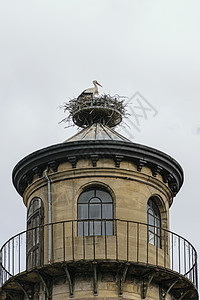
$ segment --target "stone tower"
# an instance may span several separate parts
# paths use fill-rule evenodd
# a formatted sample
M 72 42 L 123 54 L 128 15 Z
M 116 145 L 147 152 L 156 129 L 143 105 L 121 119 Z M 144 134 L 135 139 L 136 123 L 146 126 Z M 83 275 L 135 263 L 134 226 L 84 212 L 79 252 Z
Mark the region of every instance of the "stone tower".
M 168 300 L 175 299 L 198 299 L 197 284 L 197 254 L 190 242 L 169 230 L 169 209 L 183 182 L 183 169 L 173 158 L 153 148 L 133 143 L 112 129 L 121 122 L 123 113 L 123 104 L 106 96 L 95 98 L 90 96 L 74 102 L 71 114 L 74 123 L 83 129 L 65 142 L 41 149 L 23 158 L 13 169 L 13 182 L 17 191 L 22 197 L 27 210 L 27 229 L 11 238 L 1 247 L 1 277 L 0 300 L 63 300 L 71 298 L 78 299 L 152 299 Z

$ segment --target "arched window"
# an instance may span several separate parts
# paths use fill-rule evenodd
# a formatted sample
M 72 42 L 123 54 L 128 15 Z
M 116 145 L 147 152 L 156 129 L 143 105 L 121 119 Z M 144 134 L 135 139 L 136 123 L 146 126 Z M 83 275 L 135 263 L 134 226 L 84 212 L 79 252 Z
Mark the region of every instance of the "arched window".
M 78 231 L 78 236 L 105 235 L 113 235 L 113 201 L 111 196 L 108 192 L 101 188 L 97 187 L 92 188 L 82 192 L 78 199 Z M 79 221 L 84 219 L 86 221 Z
M 147 205 L 147 214 L 148 232 L 148 242 L 160 248 L 161 248 L 161 232 L 160 228 L 161 226 L 161 222 L 160 213 L 158 207 L 155 202 L 155 198 L 153 197 L 152 197 L 148 200 Z
M 36 266 L 40 266 L 43 262 L 43 227 L 38 227 L 43 224 L 43 204 L 40 198 L 33 198 L 30 203 L 27 215 L 27 267 L 28 269 L 33 267 Z

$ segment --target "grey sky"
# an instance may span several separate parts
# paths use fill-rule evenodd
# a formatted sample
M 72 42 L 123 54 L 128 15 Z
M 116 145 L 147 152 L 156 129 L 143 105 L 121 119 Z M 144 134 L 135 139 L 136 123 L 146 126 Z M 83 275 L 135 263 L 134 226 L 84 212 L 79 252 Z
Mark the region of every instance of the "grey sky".
M 102 93 L 117 94 L 130 97 L 138 90 L 158 111 L 157 117 L 148 116 L 147 120 L 141 120 L 140 133 L 133 129 L 118 129 L 121 134 L 134 136 L 134 142 L 145 144 L 164 151 L 176 159 L 183 167 L 185 174 L 184 186 L 174 200 L 171 210 L 171 229 L 190 240 L 200 254 L 199 181 L 200 161 L 199 157 L 200 141 L 200 103 L 199 99 L 200 93 L 200 5 L 200 1 L 170 0 L 166 1 L 150 0 L 75 0 L 71 1 L 63 0 L 58 1 L 46 0 L 8 0 L 0 2 L 0 68 L 1 138 L 0 225 L 1 230 L 0 241 L 1 245 L 13 235 L 25 229 L 25 209 L 11 182 L 11 172 L 16 163 L 25 156 L 40 148 L 63 141 L 76 132 L 76 128 L 64 129 L 64 124 L 57 124 L 65 115 L 58 108 L 63 102 L 79 94 L 83 89 L 92 86 L 92 80 L 97 79 L 103 86 Z

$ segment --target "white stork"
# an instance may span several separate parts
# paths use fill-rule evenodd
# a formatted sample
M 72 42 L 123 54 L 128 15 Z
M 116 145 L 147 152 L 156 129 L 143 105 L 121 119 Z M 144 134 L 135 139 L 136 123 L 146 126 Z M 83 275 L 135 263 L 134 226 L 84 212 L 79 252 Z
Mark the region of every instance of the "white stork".
M 102 87 L 96 80 L 93 81 L 94 87 L 95 88 L 90 88 L 86 89 L 80 94 L 78 98 L 80 97 L 89 96 L 94 96 L 99 94 L 97 85 L 101 86 Z

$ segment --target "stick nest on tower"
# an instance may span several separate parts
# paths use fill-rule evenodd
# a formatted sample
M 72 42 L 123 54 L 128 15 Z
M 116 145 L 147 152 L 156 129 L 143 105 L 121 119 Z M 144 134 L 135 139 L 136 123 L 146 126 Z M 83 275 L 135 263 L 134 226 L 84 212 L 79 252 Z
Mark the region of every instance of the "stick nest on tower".
M 69 127 L 72 120 L 75 125 L 84 128 L 91 125 L 95 123 L 100 123 L 106 125 L 110 127 L 114 127 L 121 123 L 122 118 L 126 116 L 126 106 L 124 102 L 125 98 L 118 95 L 113 96 L 107 95 L 109 94 L 105 94 L 97 97 L 93 97 L 92 95 L 83 96 L 76 98 L 72 99 L 68 102 L 63 105 L 64 112 L 68 112 L 68 116 L 61 121 L 67 123 Z

